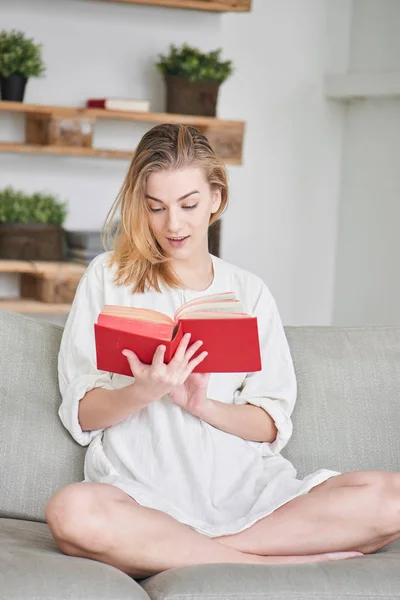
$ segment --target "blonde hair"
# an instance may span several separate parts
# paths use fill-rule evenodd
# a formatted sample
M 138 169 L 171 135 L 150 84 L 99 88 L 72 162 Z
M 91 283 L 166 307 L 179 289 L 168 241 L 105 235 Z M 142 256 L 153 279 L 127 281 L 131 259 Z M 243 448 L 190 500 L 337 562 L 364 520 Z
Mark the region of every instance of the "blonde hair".
M 149 209 L 145 200 L 145 191 L 147 179 L 152 172 L 163 170 L 172 170 L 196 166 L 202 168 L 206 178 L 212 189 L 219 189 L 221 194 L 221 202 L 217 212 L 211 215 L 209 225 L 213 224 L 225 210 L 228 202 L 228 189 L 226 169 L 222 161 L 218 159 L 205 136 L 200 133 L 196 128 L 183 125 L 163 124 L 152 128 L 141 139 L 134 154 L 122 187 L 106 218 L 102 233 L 103 243 L 107 249 L 112 239 L 112 252 L 110 256 L 109 267 L 116 266 L 116 272 L 114 280 L 116 284 L 132 286 L 132 291 L 142 293 L 151 288 L 160 291 L 160 283 L 173 287 L 179 287 L 180 281 L 173 271 L 170 261 L 152 234 L 149 223 Z M 120 215 L 117 227 L 114 220 L 119 210 Z

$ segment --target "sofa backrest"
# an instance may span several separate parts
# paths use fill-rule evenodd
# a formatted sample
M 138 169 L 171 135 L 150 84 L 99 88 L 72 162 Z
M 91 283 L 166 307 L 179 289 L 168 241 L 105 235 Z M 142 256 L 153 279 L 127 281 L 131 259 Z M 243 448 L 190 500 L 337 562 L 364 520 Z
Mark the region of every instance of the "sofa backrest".
M 294 431 L 291 439 L 283 454 L 297 466 L 299 478 L 323 467 L 338 471 L 369 470 L 382 469 L 400 471 L 400 327 L 371 326 L 367 327 L 285 327 L 295 366 L 298 385 L 298 398 L 293 415 Z
M 85 450 L 75 442 L 62 425 L 57 413 L 61 401 L 57 378 L 57 355 L 62 333 L 61 327 L 41 322 L 13 313 L 0 310 L 0 515 L 31 520 L 44 520 L 45 507 L 50 496 L 65 484 L 83 479 L 83 462 Z
M 284 454 L 297 466 L 300 478 L 321 467 L 342 471 L 361 469 L 383 469 L 400 470 L 400 412 L 399 408 L 400 386 L 400 328 L 380 327 L 359 328 L 287 327 L 286 332 L 294 360 L 298 381 L 298 399 L 293 416 L 294 434 Z M 45 503 L 56 490 L 69 483 L 83 480 L 83 460 L 86 449 L 76 444 L 60 422 L 57 412 L 61 400 L 57 380 L 57 356 L 63 328 L 0 310 L 0 516 L 44 520 Z

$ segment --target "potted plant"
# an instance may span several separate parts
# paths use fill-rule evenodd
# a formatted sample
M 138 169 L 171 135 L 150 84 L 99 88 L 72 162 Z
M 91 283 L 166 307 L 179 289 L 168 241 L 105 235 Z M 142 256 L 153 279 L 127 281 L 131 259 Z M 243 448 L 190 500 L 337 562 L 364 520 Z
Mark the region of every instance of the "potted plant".
M 209 116 L 216 116 L 216 109 L 219 87 L 233 72 L 233 66 L 230 60 L 225 61 L 221 60 L 221 49 L 205 53 L 184 43 L 179 49 L 171 43 L 169 53 L 165 55 L 159 55 L 159 59 L 156 65 L 157 70 L 164 75 L 167 91 L 167 112 L 173 113 Z
M 26 37 L 24 33 L 14 30 L 8 32 L 4 29 L 0 33 L 0 85 L 1 99 L 11 101 L 23 101 L 26 83 L 29 77 L 39 77 L 44 73 L 45 69 L 41 54 L 42 44 L 35 44 L 33 40 Z
M 54 260 L 61 261 L 64 257 L 64 232 L 62 225 L 67 215 L 67 203 L 59 202 L 53 194 L 39 192 L 30 195 L 9 186 L 0 191 L 0 258 L 7 259 L 32 260 Z

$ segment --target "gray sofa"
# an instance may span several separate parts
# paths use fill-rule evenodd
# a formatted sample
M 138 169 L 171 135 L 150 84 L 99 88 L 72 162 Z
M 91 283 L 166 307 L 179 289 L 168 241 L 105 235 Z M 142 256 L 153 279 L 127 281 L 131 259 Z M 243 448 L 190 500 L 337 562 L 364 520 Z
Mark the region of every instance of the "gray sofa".
M 1 460 L 0 512 L 0 600 L 120 600 L 124 599 L 183 600 L 234 600 L 377 599 L 400 598 L 400 543 L 395 543 L 376 554 L 340 562 L 299 565 L 259 566 L 220 564 L 173 569 L 138 582 L 114 568 L 89 560 L 65 556 L 57 548 L 44 521 L 45 504 L 52 493 L 69 482 L 82 480 L 84 449 L 77 445 L 63 428 L 56 414 L 60 399 L 58 390 L 56 364 L 62 328 L 0 310 L 0 438 Z M 369 327 L 355 328 L 288 327 L 286 331 L 294 359 L 298 378 L 299 396 L 294 415 L 295 432 L 285 454 L 296 464 L 300 477 L 322 466 L 339 470 L 374 469 L 400 470 L 400 328 Z

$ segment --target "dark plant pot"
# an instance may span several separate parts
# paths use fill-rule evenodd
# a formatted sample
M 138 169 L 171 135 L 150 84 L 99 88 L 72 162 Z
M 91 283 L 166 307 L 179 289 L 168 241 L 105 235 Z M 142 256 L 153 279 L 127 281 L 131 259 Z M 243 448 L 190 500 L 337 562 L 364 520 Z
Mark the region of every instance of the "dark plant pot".
M 0 225 L 0 258 L 4 259 L 27 260 L 38 260 L 61 261 L 64 257 L 64 230 L 61 226 L 34 223 L 30 224 L 14 223 L 4 223 Z
M 27 78 L 25 78 L 18 74 L 12 74 L 7 77 L 0 77 L 0 85 L 1 99 L 5 101 L 15 101 L 22 102 L 24 98 L 25 88 L 27 82 Z
M 215 117 L 219 88 L 220 84 L 214 81 L 208 81 L 192 82 L 182 77 L 169 75 L 165 76 L 167 95 L 167 113 L 198 115 Z
M 220 257 L 220 247 L 221 225 L 221 220 L 219 219 L 211 225 L 208 230 L 208 245 L 209 253 L 215 256 Z

